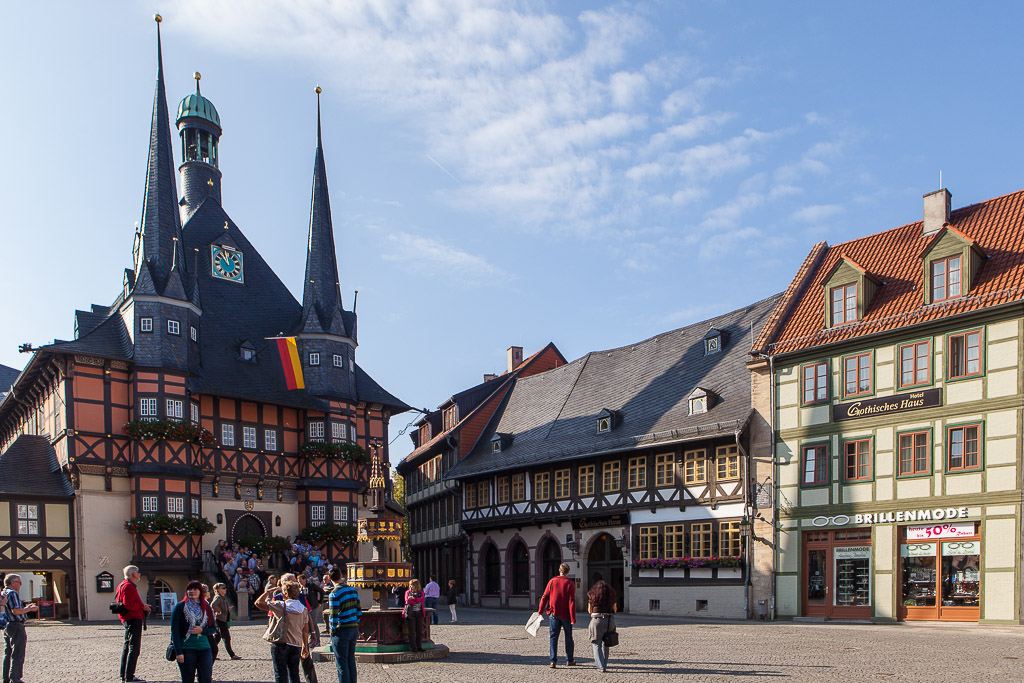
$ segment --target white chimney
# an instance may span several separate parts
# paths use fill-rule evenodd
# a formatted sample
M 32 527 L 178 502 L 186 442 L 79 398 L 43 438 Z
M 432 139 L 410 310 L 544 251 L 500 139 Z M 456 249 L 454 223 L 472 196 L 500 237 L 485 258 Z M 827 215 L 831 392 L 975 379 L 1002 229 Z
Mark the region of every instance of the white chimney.
M 512 346 L 508 348 L 507 353 L 508 364 L 507 371 L 510 372 L 514 370 L 523 361 L 523 347 Z
M 944 188 L 924 195 L 923 235 L 927 236 L 936 232 L 949 222 L 951 207 L 951 193 Z

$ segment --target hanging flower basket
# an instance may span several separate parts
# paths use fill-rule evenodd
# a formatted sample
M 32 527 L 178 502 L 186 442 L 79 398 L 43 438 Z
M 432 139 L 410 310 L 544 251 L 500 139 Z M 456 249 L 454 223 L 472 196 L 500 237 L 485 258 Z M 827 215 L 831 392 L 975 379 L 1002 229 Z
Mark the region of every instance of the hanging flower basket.
M 740 567 L 743 559 L 739 556 L 710 556 L 712 557 L 694 558 L 689 557 L 677 558 L 637 559 L 632 561 L 632 566 L 638 569 L 669 569 L 725 567 Z
M 303 529 L 299 535 L 298 538 L 317 545 L 329 542 L 335 542 L 348 545 L 355 542 L 356 538 L 356 529 L 350 525 L 328 524 L 324 524 L 316 526 L 309 526 Z
M 168 420 L 134 420 L 125 424 L 123 428 L 124 433 L 132 440 L 150 440 L 163 439 L 167 440 L 194 443 L 204 447 L 214 446 L 214 437 L 210 431 L 186 421 Z
M 359 464 L 370 464 L 370 456 L 365 450 L 356 444 L 348 443 L 320 442 L 308 442 L 299 447 L 299 455 L 308 458 L 319 458 L 338 459 Z
M 202 517 L 175 518 L 164 514 L 157 514 L 131 518 L 124 523 L 125 529 L 132 533 L 150 533 L 188 535 L 196 535 L 201 536 L 216 530 L 216 525 Z
M 238 542 L 240 546 L 247 547 L 255 554 L 260 557 L 276 553 L 284 553 L 289 549 L 290 545 L 286 538 L 280 536 L 264 537 L 248 536 L 240 538 Z

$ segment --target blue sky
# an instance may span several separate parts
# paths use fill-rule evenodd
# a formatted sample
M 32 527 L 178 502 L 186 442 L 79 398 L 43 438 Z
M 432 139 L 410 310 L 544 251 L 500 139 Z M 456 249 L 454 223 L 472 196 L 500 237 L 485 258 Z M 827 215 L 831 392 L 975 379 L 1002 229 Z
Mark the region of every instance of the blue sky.
M 504 366 L 507 346 L 524 346 L 527 355 L 552 340 L 571 361 L 591 350 L 616 347 L 729 310 L 784 289 L 813 242 L 835 243 L 921 218 L 921 195 L 938 187 L 940 171 L 957 207 L 1021 189 L 1023 70 L 1018 32 L 1024 5 L 938 2 L 388 2 L 384 0 L 177 2 L 19 3 L 7 8 L 0 32 L 0 68 L 7 102 L 0 109 L 0 286 L 0 364 L 22 367 L 17 345 L 73 336 L 73 309 L 114 300 L 131 257 L 133 225 L 140 218 L 155 64 L 154 10 L 162 12 L 166 81 L 171 108 L 194 88 L 193 70 L 222 117 L 221 162 L 225 208 L 294 293 L 301 296 L 315 135 L 315 84 L 323 86 L 324 140 L 345 306 L 359 289 L 360 363 L 386 387 L 412 405 L 430 407 Z M 404 436 L 392 448 L 393 462 L 410 450 Z M 392 420 L 392 437 L 413 417 L 409 413 Z

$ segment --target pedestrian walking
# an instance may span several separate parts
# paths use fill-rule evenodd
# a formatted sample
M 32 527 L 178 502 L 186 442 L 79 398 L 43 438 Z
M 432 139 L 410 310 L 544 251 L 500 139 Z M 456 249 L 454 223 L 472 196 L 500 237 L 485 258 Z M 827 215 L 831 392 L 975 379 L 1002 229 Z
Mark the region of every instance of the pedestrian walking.
M 568 564 L 562 563 L 559 567 L 559 575 L 549 581 L 541 598 L 538 613 L 550 615 L 549 625 L 550 639 L 550 668 L 557 668 L 557 648 L 560 631 L 564 632 L 567 666 L 575 666 L 572 626 L 575 622 L 575 582 L 567 576 L 570 569 Z
M 6 600 L 7 623 L 4 629 L 4 639 L 5 647 L 2 668 L 4 683 L 23 683 L 22 678 L 26 653 L 27 637 L 24 623 L 27 619 L 26 614 L 38 611 L 38 606 L 33 603 L 23 604 L 20 597 L 20 591 L 22 583 L 21 575 L 15 574 L 8 574 L 4 580 L 3 596 Z
M 410 647 L 413 652 L 423 652 L 422 637 L 424 628 L 423 619 L 425 598 L 418 579 L 411 579 L 408 584 L 408 589 L 405 593 L 403 613 L 407 626 Z
M 275 683 L 300 683 L 300 659 L 309 657 L 308 641 L 309 637 L 309 616 L 304 601 L 300 600 L 301 588 L 298 582 L 293 580 L 281 580 L 282 600 L 273 599 L 276 587 L 270 585 L 255 601 L 255 607 L 270 612 L 273 620 L 283 620 L 283 628 L 271 643 L 271 656 L 273 664 Z
M 609 584 L 602 580 L 598 580 L 587 593 L 588 603 L 588 611 L 591 617 L 589 628 L 589 633 L 593 648 L 595 664 L 598 670 L 603 673 L 607 670 L 608 663 L 609 646 L 605 642 L 605 634 L 616 631 L 615 626 L 614 614 L 617 610 L 618 597 L 616 591 Z
M 448 583 L 448 588 L 446 597 L 451 615 L 451 623 L 457 623 L 457 615 L 456 610 L 457 596 L 456 579 L 450 579 Z
M 206 635 L 209 641 L 212 654 L 212 661 L 218 660 L 219 650 L 218 643 L 220 639 L 220 634 L 216 627 L 216 621 L 215 617 L 212 623 L 214 628 L 212 634 Z M 202 594 L 203 600 L 210 604 L 212 609 L 212 592 L 207 584 L 202 584 Z
M 329 630 L 339 683 L 357 683 L 355 651 L 359 621 L 362 613 L 358 593 L 354 587 L 348 586 L 340 568 L 335 567 L 330 570 L 329 577 L 334 587 L 328 598 L 328 608 Z
M 304 575 L 300 575 L 299 580 L 300 584 L 306 597 L 307 602 L 312 612 L 311 630 L 319 637 L 319 623 L 323 618 L 322 607 L 323 591 L 317 583 L 315 579 L 309 579 Z
M 227 585 L 223 583 L 216 583 L 213 588 L 216 594 L 211 603 L 211 608 L 215 616 L 216 625 L 225 649 L 232 660 L 239 660 L 243 659 L 233 651 L 231 644 L 230 630 L 231 622 L 231 605 L 227 596 Z
M 215 618 L 210 606 L 203 597 L 203 583 L 194 579 L 187 584 L 184 599 L 175 606 L 171 619 L 171 643 L 179 669 L 181 683 L 212 683 L 213 654 L 210 644 L 209 636 L 216 633 Z
M 120 663 L 120 680 L 124 682 L 140 682 L 144 680 L 135 675 L 141 648 L 141 641 L 144 619 L 151 610 L 150 606 L 142 601 L 138 592 L 137 585 L 141 577 L 140 569 L 132 564 L 123 568 L 124 579 L 115 591 L 115 601 L 124 606 L 118 616 L 124 627 L 124 639 Z M 6 672 L 3 680 L 7 681 Z
M 431 575 L 428 584 L 424 587 L 425 607 L 433 610 L 430 614 L 430 624 L 438 624 L 439 620 L 436 611 L 437 606 L 440 595 L 440 587 L 433 575 Z

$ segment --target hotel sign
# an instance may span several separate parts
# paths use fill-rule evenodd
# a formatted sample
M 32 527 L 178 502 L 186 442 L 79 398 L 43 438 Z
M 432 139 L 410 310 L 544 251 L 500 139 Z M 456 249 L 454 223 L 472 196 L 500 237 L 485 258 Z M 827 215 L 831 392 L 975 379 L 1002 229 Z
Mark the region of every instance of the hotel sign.
M 934 388 L 920 391 L 870 399 L 866 399 L 849 403 L 837 404 L 833 405 L 833 420 L 837 422 L 865 417 L 903 412 L 942 405 L 942 388 Z
M 629 526 L 629 521 L 628 514 L 623 514 L 618 514 L 599 517 L 591 517 L 571 520 L 571 527 L 575 530 L 621 526 Z

